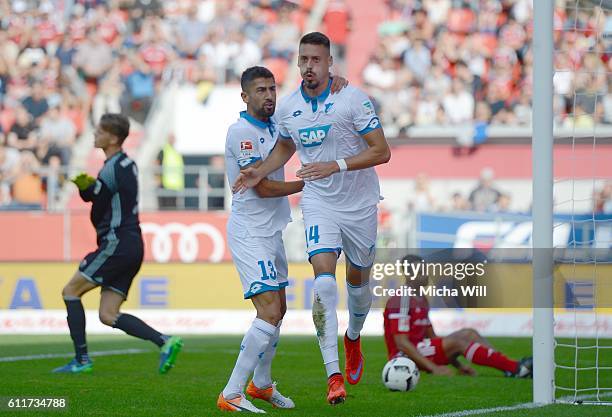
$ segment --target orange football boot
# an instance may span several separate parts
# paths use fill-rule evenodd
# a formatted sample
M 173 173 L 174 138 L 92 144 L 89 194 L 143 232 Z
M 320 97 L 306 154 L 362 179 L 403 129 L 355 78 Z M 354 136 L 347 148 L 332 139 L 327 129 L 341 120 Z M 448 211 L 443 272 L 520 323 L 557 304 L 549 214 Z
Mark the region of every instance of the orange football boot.
M 361 351 L 360 338 L 354 341 L 349 339 L 345 333 L 344 339 L 344 343 L 346 359 L 345 364 L 345 372 L 348 383 L 354 385 L 359 382 L 363 374 L 364 363 L 365 361 Z
M 346 392 L 344 384 L 344 377 L 340 374 L 335 374 L 330 376 L 328 380 L 328 390 L 327 401 L 332 405 L 340 404 L 344 402 L 346 398 Z

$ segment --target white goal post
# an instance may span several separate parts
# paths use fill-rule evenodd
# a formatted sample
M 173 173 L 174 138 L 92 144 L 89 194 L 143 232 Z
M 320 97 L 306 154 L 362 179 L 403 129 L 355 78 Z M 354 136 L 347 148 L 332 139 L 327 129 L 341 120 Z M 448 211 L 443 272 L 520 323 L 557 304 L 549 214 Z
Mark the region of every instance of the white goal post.
M 532 139 L 533 195 L 533 319 L 534 326 L 533 339 L 533 402 L 543 404 L 551 404 L 554 400 L 554 357 L 553 266 L 552 252 L 553 236 L 553 102 L 554 95 L 553 84 L 553 24 L 554 0 L 536 0 L 534 4 L 534 27 L 533 50 L 534 55 L 533 78 L 533 134 Z

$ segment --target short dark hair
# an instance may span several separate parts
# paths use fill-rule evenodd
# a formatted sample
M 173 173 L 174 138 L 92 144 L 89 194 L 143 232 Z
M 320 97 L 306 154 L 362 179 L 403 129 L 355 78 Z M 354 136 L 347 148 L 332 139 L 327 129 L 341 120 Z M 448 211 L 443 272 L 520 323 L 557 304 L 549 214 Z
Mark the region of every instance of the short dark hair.
M 329 52 L 330 48 L 330 41 L 328 37 L 324 34 L 320 32 L 312 32 L 303 36 L 300 41 L 300 45 L 305 44 L 319 45 L 323 45 Z
M 129 135 L 130 123 L 127 117 L 121 114 L 113 113 L 105 113 L 101 118 L 99 124 L 101 128 L 105 131 L 114 135 L 119 139 L 121 145 Z
M 246 69 L 241 76 L 241 85 L 242 91 L 246 92 L 246 91 L 253 80 L 260 78 L 270 79 L 269 78 L 274 79 L 274 76 L 270 70 L 264 67 L 260 66 L 255 66 Z

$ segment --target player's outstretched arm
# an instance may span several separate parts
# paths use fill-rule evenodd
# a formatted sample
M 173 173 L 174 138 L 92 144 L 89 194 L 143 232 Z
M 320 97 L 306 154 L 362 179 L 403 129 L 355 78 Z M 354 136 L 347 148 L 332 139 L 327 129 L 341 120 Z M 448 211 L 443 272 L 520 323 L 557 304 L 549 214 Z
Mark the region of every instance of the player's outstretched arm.
M 369 147 L 359 154 L 344 160 L 346 164 L 346 170 L 350 171 L 363 169 L 386 163 L 390 160 L 391 156 L 390 150 L 382 129 L 378 128 L 369 132 L 363 136 Z M 329 162 L 323 162 L 306 164 L 299 170 L 295 173 L 298 177 L 308 181 L 325 178 L 341 170 L 338 162 L 334 161 Z
M 283 166 L 291 157 L 295 153 L 296 147 L 292 140 L 279 138 L 273 150 L 261 164 L 243 169 L 231 188 L 233 192 L 243 192 L 250 188 L 254 187 L 269 174 Z
M 304 181 L 275 181 L 264 178 L 256 185 L 254 189 L 258 196 L 264 198 L 288 196 L 289 195 L 301 192 L 304 186 Z
M 439 366 L 437 365 L 427 358 L 419 353 L 415 346 L 410 342 L 408 336 L 405 334 L 396 334 L 393 336 L 397 347 L 411 359 L 413 360 L 420 369 L 435 375 L 453 376 L 452 370 L 445 366 Z

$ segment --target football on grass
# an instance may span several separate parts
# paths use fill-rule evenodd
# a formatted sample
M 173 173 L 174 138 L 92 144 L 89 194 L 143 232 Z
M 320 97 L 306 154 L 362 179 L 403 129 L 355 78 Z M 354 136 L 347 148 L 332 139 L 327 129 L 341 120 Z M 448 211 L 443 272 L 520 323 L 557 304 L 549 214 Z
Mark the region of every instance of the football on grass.
M 384 384 L 389 390 L 396 391 L 410 391 L 415 389 L 420 377 L 419 371 L 416 365 L 411 359 L 404 357 L 397 357 L 392 359 L 383 367 L 382 378 Z

